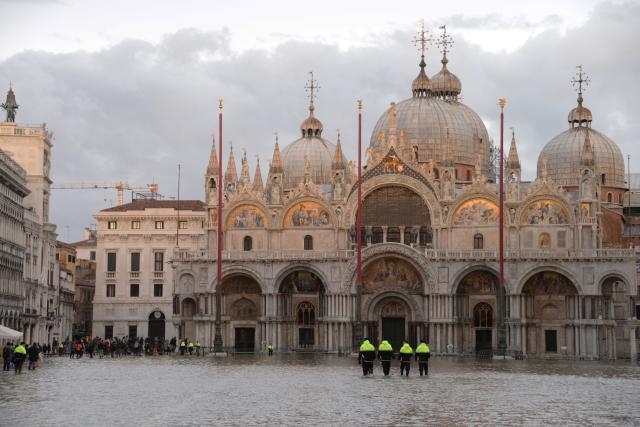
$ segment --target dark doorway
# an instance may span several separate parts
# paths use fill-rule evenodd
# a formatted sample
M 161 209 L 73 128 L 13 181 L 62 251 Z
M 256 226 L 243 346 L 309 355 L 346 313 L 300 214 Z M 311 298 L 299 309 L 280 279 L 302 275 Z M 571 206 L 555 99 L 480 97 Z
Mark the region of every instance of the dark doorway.
M 148 321 L 148 337 L 152 339 L 156 337 L 164 339 L 165 337 L 165 318 L 164 314 L 160 311 L 156 310 L 150 314 Z
M 389 317 L 382 317 L 382 334 L 381 339 L 389 341 L 392 346 L 395 353 L 399 352 L 400 347 L 405 339 L 405 318 Z
M 255 328 L 235 328 L 235 352 L 241 352 L 252 353 L 255 349 Z
M 476 329 L 476 347 L 475 345 L 476 352 L 483 352 L 492 350 L 492 329 Z
M 548 352 L 557 352 L 557 331 L 555 330 L 545 330 L 545 351 Z
M 313 348 L 314 344 L 314 328 L 299 328 L 299 348 Z

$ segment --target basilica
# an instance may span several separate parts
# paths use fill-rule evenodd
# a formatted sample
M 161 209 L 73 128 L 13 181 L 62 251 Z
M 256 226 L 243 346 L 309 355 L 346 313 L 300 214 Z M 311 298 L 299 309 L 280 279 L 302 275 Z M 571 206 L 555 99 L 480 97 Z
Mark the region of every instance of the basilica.
M 205 196 L 201 247 L 175 250 L 171 263 L 173 274 L 172 314 L 166 318 L 180 337 L 190 337 L 212 347 L 218 319 L 223 347 L 230 351 L 261 351 L 270 342 L 276 351 L 352 352 L 358 339 L 389 340 L 397 351 L 403 339 L 414 345 L 424 337 L 434 353 L 461 355 L 497 351 L 502 345 L 507 354 L 529 357 L 565 357 L 585 359 L 612 359 L 637 357 L 636 252 L 622 236 L 622 203 L 626 191 L 624 159 L 616 143 L 592 127 L 593 113 L 583 104 L 583 70 L 577 75 L 578 103 L 568 114 L 566 131 L 549 139 L 537 158 L 537 177 L 531 182 L 523 182 L 515 136 L 509 134 L 505 152 L 503 218 L 500 222 L 500 176 L 490 136 L 478 113 L 461 101 L 462 82 L 448 67 L 450 39 L 446 32 L 441 36 L 442 67 L 429 77 L 423 55 L 416 78 L 407 84 L 408 99 L 392 103 L 380 116 L 370 136 L 365 165 L 361 170 L 361 239 L 357 239 L 356 220 L 359 206 L 357 165 L 343 154 L 341 140 L 328 141 L 314 104 L 313 78 L 308 116 L 300 123 L 300 137 L 281 147 L 276 140 L 265 182 L 258 164 L 252 179 L 246 155 L 241 155 L 239 175 L 233 151 L 229 157 L 222 182 L 218 182 L 219 157 L 213 144 L 204 180 Z M 217 224 L 222 224 L 221 277 L 217 278 Z M 218 221 L 218 186 L 224 193 L 222 216 Z M 504 254 L 500 254 L 500 223 L 504 222 Z M 357 241 L 362 240 L 360 269 L 357 255 Z M 504 270 L 502 286 L 500 278 L 501 257 Z

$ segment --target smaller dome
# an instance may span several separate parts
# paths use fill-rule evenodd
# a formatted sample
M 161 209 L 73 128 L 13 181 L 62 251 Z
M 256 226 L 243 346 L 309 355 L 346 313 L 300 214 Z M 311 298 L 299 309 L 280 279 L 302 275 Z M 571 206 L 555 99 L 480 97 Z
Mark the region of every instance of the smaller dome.
M 446 65 L 448 61 L 445 55 L 441 61 L 443 65 L 441 71 L 434 75 L 431 80 L 432 92 L 435 96 L 445 98 L 456 98 L 461 92 L 461 82 L 459 78 L 448 70 Z
M 579 126 L 585 125 L 589 126 L 592 121 L 592 114 L 590 110 L 582 105 L 583 99 L 581 93 L 578 98 L 578 106 L 571 110 L 568 116 L 568 122 L 572 127 L 576 125 Z
M 426 64 L 424 60 L 424 56 L 423 55 L 420 64 L 419 64 L 421 69 L 418 76 L 414 80 L 412 84 L 412 92 L 414 97 L 419 97 L 426 96 L 431 90 L 432 86 L 430 81 L 425 71 Z
M 303 137 L 320 137 L 323 129 L 323 125 L 321 121 L 314 116 L 314 106 L 312 102 L 309 107 L 309 116 L 302 122 L 300 126 L 301 132 Z

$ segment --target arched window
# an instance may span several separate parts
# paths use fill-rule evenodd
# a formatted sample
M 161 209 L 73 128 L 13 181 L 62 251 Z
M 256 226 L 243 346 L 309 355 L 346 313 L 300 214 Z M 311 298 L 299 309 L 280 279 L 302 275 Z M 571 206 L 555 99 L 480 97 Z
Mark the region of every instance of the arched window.
M 212 189 L 216 189 L 217 187 L 216 188 L 216 183 L 214 179 L 212 177 L 209 181 L 209 188 Z
M 611 192 L 607 193 L 607 201 L 608 203 L 612 203 L 612 197 L 613 197 Z
M 474 327 L 493 327 L 493 312 L 492 308 L 489 304 L 485 303 L 479 303 L 474 309 Z
M 311 325 L 315 323 L 315 313 L 314 306 L 309 302 L 305 301 L 298 304 L 297 315 L 297 323 L 304 325 Z
M 371 244 L 383 243 L 383 231 L 382 227 L 373 227 L 372 230 L 372 239 Z
M 304 250 L 313 250 L 313 237 L 310 235 L 306 235 L 304 238 Z
M 251 251 L 252 249 L 252 237 L 250 236 L 245 236 L 243 242 L 243 250 L 246 251 Z
M 545 249 L 550 247 L 551 239 L 550 240 L 550 235 L 547 233 L 541 233 L 539 237 L 539 247 Z
M 480 233 L 476 233 L 474 236 L 473 244 L 473 248 L 476 249 L 483 249 L 484 244 L 483 241 L 483 235 Z
M 389 227 L 387 231 L 387 242 L 391 242 L 400 243 L 400 229 L 397 227 Z

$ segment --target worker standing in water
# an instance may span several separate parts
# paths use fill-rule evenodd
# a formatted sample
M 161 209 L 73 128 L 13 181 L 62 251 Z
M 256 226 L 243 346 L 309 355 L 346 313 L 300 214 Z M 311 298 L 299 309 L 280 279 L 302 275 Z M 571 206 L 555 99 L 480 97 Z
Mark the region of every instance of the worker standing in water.
M 393 349 L 390 343 L 386 340 L 382 340 L 378 348 L 378 357 L 381 361 L 382 366 L 384 375 L 387 376 L 389 375 L 391 360 L 393 356 Z

